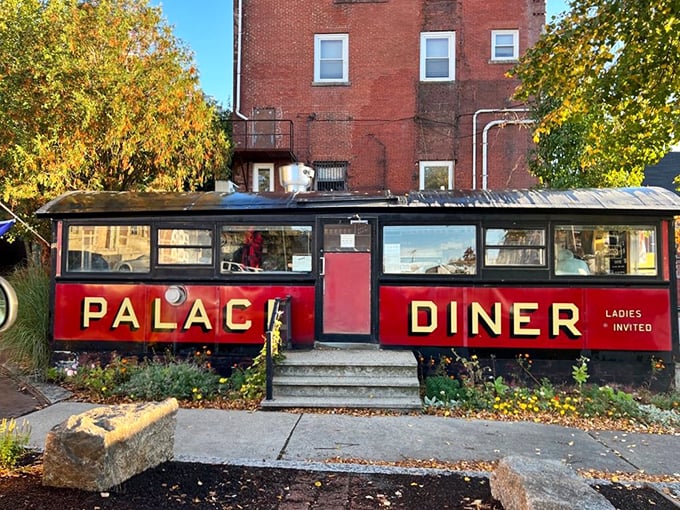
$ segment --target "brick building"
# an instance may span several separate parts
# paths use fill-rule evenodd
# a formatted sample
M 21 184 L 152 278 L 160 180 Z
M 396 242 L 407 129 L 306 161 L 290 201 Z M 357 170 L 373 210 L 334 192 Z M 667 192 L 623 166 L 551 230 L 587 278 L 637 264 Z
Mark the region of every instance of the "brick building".
M 520 54 L 538 39 L 545 22 L 545 0 L 234 0 L 235 103 L 233 181 L 246 191 L 272 191 L 280 189 L 279 166 L 298 161 L 315 169 L 313 189 L 404 192 L 415 189 L 524 188 L 536 183 L 526 170 L 526 155 L 531 136 L 525 108 L 509 99 L 517 83 L 505 76 Z

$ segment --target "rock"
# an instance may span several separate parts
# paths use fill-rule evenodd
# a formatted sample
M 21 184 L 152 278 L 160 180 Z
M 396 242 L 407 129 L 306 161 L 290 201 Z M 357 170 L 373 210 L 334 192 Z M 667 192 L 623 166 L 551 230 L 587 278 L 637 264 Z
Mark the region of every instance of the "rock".
M 563 463 L 553 460 L 542 460 L 529 457 L 509 456 L 501 460 L 490 478 L 490 486 L 493 497 L 500 501 L 505 510 L 615 510 L 610 502 L 591 487 L 571 469 Z
M 92 491 L 104 491 L 123 482 L 133 476 L 173 458 L 175 428 L 178 405 L 176 399 L 172 398 L 162 402 L 130 404 L 96 408 L 81 414 L 72 416 L 52 429 L 47 435 L 43 460 L 43 484 L 48 486 L 74 488 Z

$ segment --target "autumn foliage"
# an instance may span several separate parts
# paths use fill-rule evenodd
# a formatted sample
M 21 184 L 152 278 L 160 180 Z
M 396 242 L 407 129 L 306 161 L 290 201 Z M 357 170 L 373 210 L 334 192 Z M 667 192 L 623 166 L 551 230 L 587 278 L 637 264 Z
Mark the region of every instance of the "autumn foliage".
M 216 109 L 201 91 L 190 51 L 173 36 L 158 7 L 151 7 L 146 0 L 0 0 L 0 198 L 17 211 L 29 216 L 42 203 L 66 191 L 78 189 L 105 190 L 182 190 L 200 186 L 207 178 L 224 171 L 228 154 L 228 144 L 224 132 L 218 126 Z
M 567 12 L 551 22 L 538 43 L 528 51 L 512 73 L 522 82 L 516 94 L 516 98 L 535 102 L 539 121 L 533 134 L 539 147 L 536 172 L 543 182 L 554 187 L 595 186 L 603 187 L 637 185 L 642 182 L 644 168 L 657 162 L 680 137 L 680 13 L 677 0 L 570 0 Z

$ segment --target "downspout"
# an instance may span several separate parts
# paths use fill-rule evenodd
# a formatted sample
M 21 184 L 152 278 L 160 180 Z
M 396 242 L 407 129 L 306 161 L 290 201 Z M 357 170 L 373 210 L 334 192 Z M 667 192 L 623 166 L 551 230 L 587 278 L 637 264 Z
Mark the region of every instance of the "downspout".
M 475 112 L 473 116 L 472 127 L 472 190 L 476 189 L 476 179 L 477 175 L 476 166 L 476 131 L 477 115 L 485 113 L 498 113 L 521 112 L 528 112 L 531 110 L 527 108 L 509 108 L 505 109 L 480 109 Z
M 238 0 L 238 13 L 237 17 L 238 21 L 237 44 L 237 70 L 236 83 L 235 114 L 240 118 L 244 120 L 249 120 L 246 116 L 240 112 L 241 94 L 241 81 L 242 53 L 242 30 L 243 8 L 243 0 Z
M 536 121 L 532 119 L 513 119 L 509 120 L 497 120 L 489 122 L 484 128 L 483 132 L 482 153 L 482 189 L 485 190 L 487 189 L 488 172 L 487 167 L 487 158 L 488 132 L 490 128 L 499 125 L 503 126 L 509 124 L 532 124 Z

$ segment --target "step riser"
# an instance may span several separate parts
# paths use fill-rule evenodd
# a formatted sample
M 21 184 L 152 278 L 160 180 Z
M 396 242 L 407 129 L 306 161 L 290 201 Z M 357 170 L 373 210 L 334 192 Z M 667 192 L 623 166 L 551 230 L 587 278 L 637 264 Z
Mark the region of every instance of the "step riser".
M 275 366 L 275 376 L 292 376 L 315 377 L 374 377 L 417 377 L 417 371 L 414 367 L 375 366 L 297 366 L 284 364 Z
M 274 398 L 288 396 L 303 397 L 323 397 L 327 396 L 340 397 L 364 397 L 377 398 L 410 397 L 419 398 L 419 388 L 379 387 L 367 387 L 345 386 L 340 385 L 319 387 L 317 386 L 285 386 L 273 385 L 273 394 Z

